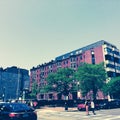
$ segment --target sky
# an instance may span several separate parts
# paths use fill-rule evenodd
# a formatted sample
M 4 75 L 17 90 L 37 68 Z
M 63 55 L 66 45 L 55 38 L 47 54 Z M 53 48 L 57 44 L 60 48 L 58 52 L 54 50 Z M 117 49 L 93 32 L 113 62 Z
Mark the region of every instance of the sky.
M 21 68 L 30 70 L 32 67 L 36 67 L 38 65 L 43 64 L 55 59 L 56 57 L 72 51 L 86 46 L 100 40 L 104 40 L 117 46 L 118 49 L 120 49 L 120 0 L 0 0 L 0 67 L 6 68 L 7 67 L 16 66 Z

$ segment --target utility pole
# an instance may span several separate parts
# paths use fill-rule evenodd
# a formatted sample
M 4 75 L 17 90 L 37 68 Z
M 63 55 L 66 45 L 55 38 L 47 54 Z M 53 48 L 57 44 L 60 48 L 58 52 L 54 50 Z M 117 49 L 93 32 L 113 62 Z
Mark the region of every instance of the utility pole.
M 20 82 L 20 69 L 18 67 L 18 73 L 17 84 L 16 97 L 17 101 L 19 98 L 19 92 L 20 84 L 19 86 Z

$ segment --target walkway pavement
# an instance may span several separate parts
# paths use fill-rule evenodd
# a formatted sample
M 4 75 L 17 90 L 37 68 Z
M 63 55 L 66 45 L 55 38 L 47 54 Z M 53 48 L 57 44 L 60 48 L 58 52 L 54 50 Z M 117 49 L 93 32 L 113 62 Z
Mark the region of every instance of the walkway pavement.
M 63 107 L 52 107 L 44 106 L 46 107 L 42 107 L 39 109 L 44 109 L 56 111 L 65 111 L 65 108 Z M 77 111 L 77 107 L 73 108 L 68 108 L 67 112 L 68 111 Z

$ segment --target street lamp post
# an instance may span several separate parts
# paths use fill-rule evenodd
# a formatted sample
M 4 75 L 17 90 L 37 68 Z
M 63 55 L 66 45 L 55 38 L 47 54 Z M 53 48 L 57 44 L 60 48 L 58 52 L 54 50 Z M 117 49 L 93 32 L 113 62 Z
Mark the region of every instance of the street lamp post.
M 80 95 L 81 97 L 80 93 L 81 95 L 79 87 L 80 86 L 80 82 L 78 80 L 77 84 L 77 88 L 78 86 L 77 91 L 77 99 L 80 99 Z
M 22 99 L 24 102 L 25 98 L 25 90 L 23 90 L 23 94 L 22 98 L 23 97 Z
M 2 95 L 3 101 L 4 103 L 5 100 L 4 99 L 5 95 L 4 94 Z
M 5 87 L 3 87 L 3 93 L 2 97 L 3 99 L 3 103 L 5 100 Z

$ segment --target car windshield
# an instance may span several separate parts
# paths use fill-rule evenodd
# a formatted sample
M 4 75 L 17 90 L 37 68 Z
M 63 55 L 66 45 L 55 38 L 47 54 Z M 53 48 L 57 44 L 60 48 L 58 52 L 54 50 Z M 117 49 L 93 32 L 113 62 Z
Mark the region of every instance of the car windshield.
M 12 110 L 13 111 L 31 111 L 32 109 L 25 104 L 10 104 L 9 106 Z
M 78 101 L 78 104 L 85 104 L 85 101 Z

